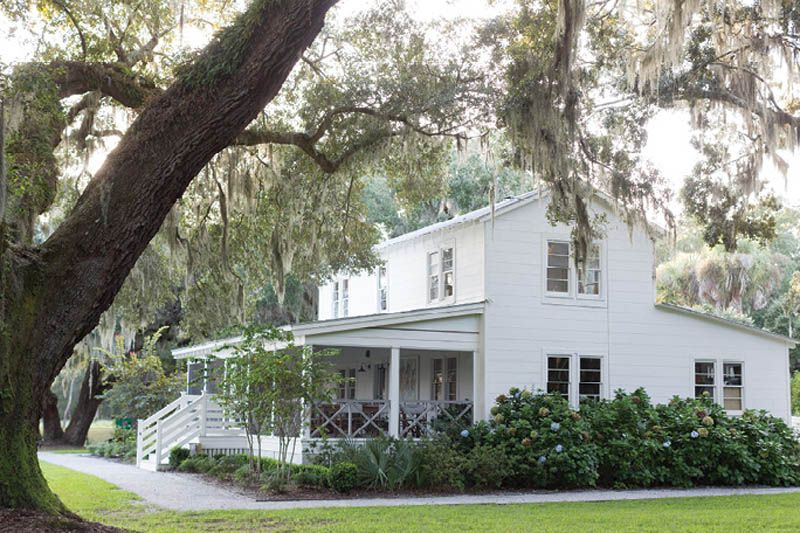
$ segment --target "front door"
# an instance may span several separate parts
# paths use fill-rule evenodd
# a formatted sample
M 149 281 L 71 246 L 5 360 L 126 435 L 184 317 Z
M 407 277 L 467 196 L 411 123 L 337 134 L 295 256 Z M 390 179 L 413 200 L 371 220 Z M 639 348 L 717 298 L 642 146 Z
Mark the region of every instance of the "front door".
M 438 401 L 457 401 L 457 358 L 455 357 L 432 358 L 432 376 L 433 380 L 432 385 L 432 399 Z

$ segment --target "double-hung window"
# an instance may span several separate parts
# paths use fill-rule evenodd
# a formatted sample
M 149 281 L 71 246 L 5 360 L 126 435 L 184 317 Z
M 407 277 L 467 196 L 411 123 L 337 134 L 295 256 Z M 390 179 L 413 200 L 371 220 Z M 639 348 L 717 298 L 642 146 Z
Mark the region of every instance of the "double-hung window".
M 602 299 L 602 272 L 601 249 L 599 244 L 589 244 L 585 257 L 579 258 L 576 266 L 573 257 L 575 251 L 571 242 L 567 240 L 547 240 L 546 244 L 545 271 L 545 294 L 552 297 L 584 299 Z
M 743 410 L 743 382 L 742 363 L 731 363 L 725 362 L 723 365 L 723 375 L 722 400 L 723 406 L 726 410 L 734 412 L 739 412 Z
M 588 247 L 587 253 L 585 258 L 581 258 L 578 262 L 578 269 L 577 273 L 578 281 L 578 294 L 581 295 L 600 297 L 601 272 L 600 263 L 600 250 L 598 245 L 594 244 Z
M 547 277 L 546 284 L 547 292 L 557 294 L 567 295 L 570 291 L 570 243 L 563 241 L 548 241 L 547 246 Z
M 439 300 L 440 277 L 439 256 L 439 251 L 428 253 L 428 298 L 430 302 Z
M 340 293 L 340 285 L 338 281 L 333 282 L 332 299 L 332 318 L 339 318 Z
M 600 400 L 603 396 L 603 380 L 602 357 L 576 354 L 552 354 L 547 356 L 546 383 L 546 392 L 559 394 L 571 404 L 576 407 L 582 403 L 593 400 Z
M 726 411 L 736 413 L 743 411 L 744 407 L 743 363 L 739 362 L 712 360 L 696 360 L 694 364 L 694 390 L 696 398 L 710 397 L 714 401 L 721 404 Z
M 427 282 L 428 302 L 444 301 L 453 299 L 455 291 L 455 252 L 453 246 L 444 246 L 427 254 Z
M 388 310 L 388 288 L 387 271 L 385 265 L 378 268 L 377 280 L 378 278 L 378 311 L 383 312 Z
M 715 398 L 715 383 L 716 379 L 715 370 L 715 361 L 696 361 L 694 373 L 695 375 L 695 397 L 699 399 L 707 396 L 714 400 Z

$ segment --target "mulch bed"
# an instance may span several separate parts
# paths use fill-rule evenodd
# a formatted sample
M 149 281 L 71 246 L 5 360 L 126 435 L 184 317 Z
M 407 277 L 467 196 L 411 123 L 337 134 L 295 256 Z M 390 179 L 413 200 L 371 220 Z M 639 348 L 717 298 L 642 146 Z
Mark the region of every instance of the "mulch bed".
M 18 509 L 0 509 L 0 532 L 28 533 L 33 532 L 92 533 L 124 533 L 124 530 L 93 522 L 86 521 L 73 514 L 61 515 L 55 515 L 38 511 Z

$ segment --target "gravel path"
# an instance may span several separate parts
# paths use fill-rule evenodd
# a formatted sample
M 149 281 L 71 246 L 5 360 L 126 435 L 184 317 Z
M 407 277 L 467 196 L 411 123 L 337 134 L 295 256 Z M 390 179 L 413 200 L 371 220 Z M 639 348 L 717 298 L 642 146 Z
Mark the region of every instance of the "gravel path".
M 800 488 L 772 488 L 768 487 L 622 490 L 542 491 L 538 492 L 416 497 L 388 497 L 332 500 L 272 501 L 258 501 L 252 498 L 204 481 L 197 475 L 147 471 L 128 465 L 85 455 L 39 452 L 39 458 L 47 462 L 99 477 L 139 496 L 149 503 L 171 510 L 182 511 L 196 511 L 220 509 L 241 509 L 274 510 L 301 508 L 432 505 L 479 504 L 504 504 L 603 501 L 756 494 L 771 494 L 800 492 Z

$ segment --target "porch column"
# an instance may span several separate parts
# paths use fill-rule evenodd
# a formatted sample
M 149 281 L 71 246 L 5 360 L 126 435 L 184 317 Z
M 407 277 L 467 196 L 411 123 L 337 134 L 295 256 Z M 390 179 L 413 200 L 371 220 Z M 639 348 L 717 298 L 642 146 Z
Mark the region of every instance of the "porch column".
M 400 433 L 400 393 L 399 389 L 400 373 L 400 348 L 392 347 L 389 368 L 390 372 L 389 379 L 389 394 L 390 408 L 389 431 L 389 435 L 393 437 L 399 437 Z

